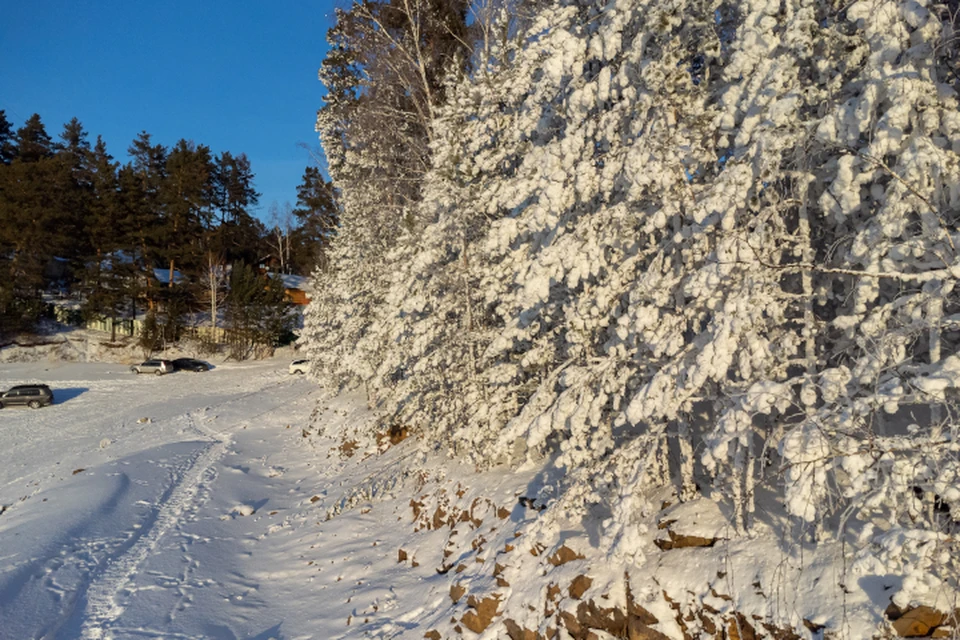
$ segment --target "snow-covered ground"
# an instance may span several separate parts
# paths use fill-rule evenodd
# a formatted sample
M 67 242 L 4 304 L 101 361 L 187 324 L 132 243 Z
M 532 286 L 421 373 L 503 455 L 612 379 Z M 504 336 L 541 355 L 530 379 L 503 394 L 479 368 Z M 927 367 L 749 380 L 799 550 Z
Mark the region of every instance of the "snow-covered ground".
M 326 582 L 346 581 L 352 590 L 361 590 L 365 573 L 376 571 L 379 552 L 356 548 L 379 523 L 358 521 L 325 528 L 321 500 L 329 474 L 316 464 L 323 456 L 304 442 L 302 431 L 321 391 L 315 384 L 287 372 L 285 359 L 257 363 L 225 364 L 203 374 L 181 372 L 161 377 L 131 375 L 127 365 L 64 363 L 5 364 L 0 369 L 0 390 L 20 382 L 42 381 L 54 388 L 56 404 L 39 410 L 12 408 L 0 410 L 0 637 L 5 639 L 50 638 L 324 638 L 343 634 L 350 604 L 329 601 L 324 594 Z
M 137 377 L 123 364 L 46 362 L 6 363 L 0 367 L 0 390 L 20 382 L 42 381 L 54 388 L 56 404 L 40 409 L 0 409 L 0 640 L 170 638 L 188 639 L 469 638 L 533 637 L 533 633 L 560 638 L 619 638 L 626 630 L 625 610 L 650 638 L 713 636 L 715 628 L 738 629 L 751 621 L 758 632 L 792 627 L 801 638 L 819 638 L 826 628 L 845 638 L 869 638 L 888 625 L 883 613 L 895 593 L 905 590 L 904 573 L 853 559 L 839 543 L 802 547 L 787 544 L 772 511 L 753 537 L 733 536 L 728 515 L 709 499 L 666 508 L 637 522 L 635 557 L 605 556 L 597 532 L 602 514 L 565 521 L 563 508 L 541 511 L 525 499 L 549 479 L 549 467 L 535 464 L 480 473 L 453 460 L 425 455 L 412 439 L 376 452 L 347 438 L 372 418 L 363 396 L 348 393 L 333 397 L 308 379 L 287 373 L 287 358 L 219 366 L 209 372 Z

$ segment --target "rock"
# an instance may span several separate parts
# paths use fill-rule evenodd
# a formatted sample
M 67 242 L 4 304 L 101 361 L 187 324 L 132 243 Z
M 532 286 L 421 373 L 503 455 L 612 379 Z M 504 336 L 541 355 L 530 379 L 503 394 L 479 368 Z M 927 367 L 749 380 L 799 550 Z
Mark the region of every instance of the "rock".
M 627 636 L 628 640 L 670 640 L 669 637 L 645 624 L 636 618 L 631 618 L 628 623 Z
M 407 552 L 403 549 L 401 547 L 398 551 L 398 562 L 400 563 L 405 562 L 408 558 L 408 556 Z
M 946 620 L 946 615 L 928 606 L 922 605 L 902 612 L 892 623 L 894 629 L 900 637 L 927 637 Z
M 434 513 L 431 524 L 433 530 L 438 530 L 443 527 L 446 523 L 446 513 L 441 506 L 438 505 Z
M 592 600 L 579 603 L 577 610 L 577 619 L 581 626 L 588 628 L 599 629 L 618 637 L 624 637 L 628 627 L 628 619 L 624 612 L 618 608 L 605 608 L 598 605 Z
M 454 604 L 458 603 L 465 593 L 466 589 L 459 584 L 453 584 L 450 589 L 450 597 Z
M 481 600 L 472 595 L 468 597 L 467 604 L 473 609 L 465 613 L 461 620 L 462 624 L 475 633 L 482 633 L 489 625 L 493 618 L 497 615 L 499 604 L 501 598 L 500 594 L 494 594 Z
M 641 623 L 647 625 L 657 624 L 659 621 L 657 617 L 640 605 L 633 601 L 632 596 L 628 602 L 628 612 L 631 619 L 636 619 Z
M 758 640 L 755 628 L 750 623 L 742 613 L 735 612 L 732 618 L 728 620 L 726 627 L 728 640 Z
M 559 566 L 578 559 L 583 559 L 586 557 L 574 551 L 565 545 L 563 545 L 547 559 L 554 566 Z
M 731 529 L 730 524 L 721 512 L 718 505 L 711 500 L 704 498 L 678 504 L 663 511 L 658 518 L 658 528 L 663 531 L 654 542 L 662 550 L 693 547 L 711 547 L 719 540 L 725 538 Z
M 593 582 L 592 579 L 584 575 L 578 575 L 571 583 L 568 589 L 569 597 L 579 600 L 587 590 L 591 587 Z
M 708 538 L 678 534 L 671 530 L 666 530 L 667 538 L 659 537 L 653 542 L 663 551 L 681 548 L 704 547 L 711 547 L 717 542 L 718 538 Z
M 439 631 L 435 630 L 430 630 L 425 633 L 423 637 L 428 640 L 441 640 L 442 637 Z
M 521 627 L 512 619 L 505 619 L 504 624 L 509 640 L 541 640 L 537 632 Z

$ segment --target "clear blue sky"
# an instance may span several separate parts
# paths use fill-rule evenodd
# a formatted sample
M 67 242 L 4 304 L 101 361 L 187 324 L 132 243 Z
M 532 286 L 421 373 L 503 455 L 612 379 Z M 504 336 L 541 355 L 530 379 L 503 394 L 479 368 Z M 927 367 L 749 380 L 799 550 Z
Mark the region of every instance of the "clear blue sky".
M 256 214 L 266 221 L 271 203 L 296 203 L 296 189 L 305 167 L 315 161 L 298 142 L 320 151 L 313 123 L 325 91 L 316 76 L 326 50 L 326 30 L 332 25 L 335 6 L 345 6 L 346 0 L 252 2 L 215 0 L 10 0 L 0 13 L 0 106 L 16 129 L 33 113 L 39 113 L 51 137 L 57 139 L 65 122 L 76 116 L 88 131 L 91 144 L 102 134 L 110 153 L 120 162 L 127 162 L 126 148 L 142 129 L 153 135 L 153 140 L 169 147 L 182 137 L 210 147 L 215 152 L 247 153 L 262 197 Z

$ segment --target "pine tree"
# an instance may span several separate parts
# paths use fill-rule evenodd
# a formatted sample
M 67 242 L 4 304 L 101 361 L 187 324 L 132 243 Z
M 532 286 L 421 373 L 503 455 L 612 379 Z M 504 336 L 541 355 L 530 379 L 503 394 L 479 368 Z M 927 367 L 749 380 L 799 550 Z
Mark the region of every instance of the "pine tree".
M 168 273 L 168 288 L 173 289 L 178 266 L 185 271 L 197 272 L 200 266 L 196 258 L 200 253 L 199 243 L 204 229 L 209 228 L 213 214 L 213 162 L 209 147 L 181 139 L 169 152 L 166 158 L 164 179 L 161 184 L 160 199 L 163 211 L 160 228 L 160 243 L 164 248 L 165 267 Z
M 290 304 L 287 300 L 283 283 L 277 278 L 271 278 L 244 264 L 233 265 L 230 277 L 230 291 L 227 299 L 226 316 L 230 347 L 232 357 L 240 359 L 272 353 L 282 335 L 290 329 L 292 319 L 289 314 Z
M 0 190 L 0 266 L 2 273 L 0 288 L 0 312 L 7 330 L 17 330 L 29 327 L 39 319 L 43 310 L 41 295 L 47 283 L 45 271 L 63 247 L 64 237 L 57 233 L 60 209 L 57 202 L 57 192 L 50 186 L 55 184 L 58 171 L 50 139 L 39 116 L 35 114 L 16 132 L 16 153 L 12 163 L 2 167 Z
M 4 110 L 0 110 L 0 165 L 7 165 L 11 163 L 16 154 L 15 140 L 14 136 L 13 125 L 8 121 Z
M 144 131 L 139 134 L 128 149 L 132 161 L 120 171 L 120 184 L 124 222 L 135 238 L 132 260 L 141 274 L 143 282 L 142 294 L 149 309 L 154 310 L 158 293 L 153 283 L 152 270 L 161 263 L 160 248 L 163 212 L 162 190 L 166 175 L 166 164 L 167 150 L 162 144 L 153 145 L 150 134 Z
M 297 203 L 292 212 L 298 223 L 292 238 L 294 260 L 300 273 L 310 272 L 316 267 L 323 267 L 326 263 L 326 255 L 339 223 L 339 212 L 332 184 L 325 180 L 318 167 L 309 167 L 305 169 L 301 184 L 297 188 Z
M 26 163 L 33 163 L 51 157 L 53 153 L 51 138 L 47 133 L 39 115 L 34 113 L 16 133 L 16 158 Z
M 91 247 L 90 253 L 87 257 L 83 276 L 84 314 L 89 318 L 107 318 L 111 320 L 111 340 L 115 341 L 118 322 L 132 313 L 137 289 L 137 273 L 133 264 L 133 234 L 126 228 L 122 210 L 118 171 L 119 166 L 108 152 L 102 138 L 98 136 L 91 155 L 92 175 L 92 199 L 87 212 L 86 231 Z

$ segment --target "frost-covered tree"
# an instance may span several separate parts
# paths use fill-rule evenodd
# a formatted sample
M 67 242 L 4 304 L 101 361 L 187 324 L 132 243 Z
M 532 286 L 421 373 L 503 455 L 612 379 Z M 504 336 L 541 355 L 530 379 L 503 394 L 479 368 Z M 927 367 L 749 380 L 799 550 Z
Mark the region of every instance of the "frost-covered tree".
M 400 425 L 421 432 L 426 446 L 444 446 L 484 466 L 544 455 L 566 472 L 540 495 L 544 532 L 553 517 L 571 517 L 600 502 L 610 510 L 602 541 L 611 553 L 635 554 L 639 520 L 654 508 L 647 496 L 671 484 L 684 501 L 704 487 L 731 505 L 738 530 L 752 528 L 757 483 L 780 490 L 785 513 L 814 532 L 877 514 L 908 537 L 937 530 L 936 513 L 960 498 L 956 436 L 957 300 L 960 182 L 955 38 L 950 14 L 936 6 L 901 0 L 863 0 L 842 8 L 817 0 L 727 2 L 716 0 L 617 0 L 606 5 L 562 0 L 544 8 L 518 38 L 493 42 L 487 65 L 461 77 L 452 75 L 431 121 L 430 167 L 414 215 L 417 231 L 384 242 L 375 225 L 345 209 L 340 273 L 318 278 L 321 296 L 308 315 L 310 353 L 342 362 L 334 376 L 366 384 L 381 407 L 382 426 Z M 380 284 L 376 297 L 342 285 L 351 277 Z M 343 186 L 344 202 L 368 196 Z

